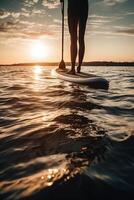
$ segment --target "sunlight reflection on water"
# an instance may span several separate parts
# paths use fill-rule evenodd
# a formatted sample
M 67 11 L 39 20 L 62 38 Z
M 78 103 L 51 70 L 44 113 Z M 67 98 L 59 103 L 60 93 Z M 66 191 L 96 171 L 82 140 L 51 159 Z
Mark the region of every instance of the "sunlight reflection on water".
M 86 67 L 83 69 L 87 72 L 97 73 L 98 75 L 105 76 L 110 82 L 110 87 L 109 91 L 92 89 L 86 86 L 79 85 L 55 79 L 51 73 L 54 67 L 44 67 L 39 65 L 31 67 L 0 67 L 0 74 L 1 82 L 0 89 L 1 93 L 0 100 L 0 157 L 0 186 L 4 194 L 11 193 L 10 197 L 14 200 L 18 197 L 30 195 L 35 192 L 35 193 L 41 189 L 52 186 L 56 181 L 64 182 L 77 174 L 87 167 L 89 170 L 91 162 L 97 159 L 97 165 L 93 168 L 95 176 L 100 177 L 108 181 L 113 181 L 109 169 L 118 176 L 118 170 L 120 157 L 123 157 L 122 162 L 125 170 L 129 170 L 125 174 L 129 174 L 131 167 L 134 163 L 133 156 L 130 160 L 130 156 L 133 151 L 133 147 L 129 141 L 133 135 L 133 115 L 134 111 L 133 100 L 134 96 L 133 77 L 133 68 L 129 68 L 124 71 L 124 68 Z M 128 179 L 124 181 L 124 169 L 120 172 L 120 179 L 125 183 Z M 125 149 L 121 146 L 123 142 L 127 144 Z M 106 149 L 108 149 L 107 158 L 104 158 Z M 111 168 L 107 168 L 107 159 L 109 159 L 109 164 Z M 97 155 L 101 153 L 99 162 Z M 121 144 L 113 143 L 115 141 Z M 116 169 L 114 164 L 117 164 Z M 104 171 L 108 172 L 105 175 Z M 100 167 L 97 172 L 98 166 Z M 109 143 L 108 139 L 111 139 Z
M 43 70 L 43 67 L 39 65 L 35 65 L 37 66 L 34 66 L 32 70 L 35 76 L 35 79 L 39 80 L 38 79 L 39 75 L 42 74 Z

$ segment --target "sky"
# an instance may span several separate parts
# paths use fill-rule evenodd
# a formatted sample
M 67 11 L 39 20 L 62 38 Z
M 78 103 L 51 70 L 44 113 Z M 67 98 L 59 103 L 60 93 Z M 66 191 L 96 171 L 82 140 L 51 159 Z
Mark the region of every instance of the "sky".
M 60 0 L 0 0 L 0 64 L 7 64 L 29 62 L 60 62 L 61 58 L 61 15 Z M 85 61 L 134 61 L 134 0 L 89 0 L 89 15 L 88 19 L 85 39 L 86 45 L 86 50 L 84 60 Z M 70 61 L 70 40 L 67 23 L 67 0 L 65 0 L 65 46 L 64 61 Z

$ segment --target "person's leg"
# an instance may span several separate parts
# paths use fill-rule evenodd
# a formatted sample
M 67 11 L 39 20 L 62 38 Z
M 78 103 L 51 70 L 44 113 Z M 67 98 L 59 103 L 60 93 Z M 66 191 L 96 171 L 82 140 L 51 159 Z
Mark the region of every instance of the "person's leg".
M 80 73 L 81 67 L 83 60 L 85 52 L 85 43 L 84 39 L 86 26 L 87 18 L 87 16 L 83 17 L 81 17 L 79 21 L 79 54 L 78 63 L 77 72 Z
M 71 55 L 71 70 L 68 72 L 71 74 L 75 74 L 75 66 L 77 54 L 77 32 L 78 22 L 78 18 L 73 16 L 71 16 L 73 15 L 68 13 L 68 23 L 70 35 L 71 43 L 70 49 Z

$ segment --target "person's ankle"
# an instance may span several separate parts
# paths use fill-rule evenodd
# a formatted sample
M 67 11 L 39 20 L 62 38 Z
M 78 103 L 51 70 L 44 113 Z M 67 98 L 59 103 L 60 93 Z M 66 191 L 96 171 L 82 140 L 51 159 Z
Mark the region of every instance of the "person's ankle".
M 68 71 L 68 75 L 69 74 L 75 75 L 75 70 L 70 69 L 72 70 Z
M 75 67 L 71 67 L 71 71 L 75 71 Z
M 77 70 L 78 73 L 80 73 L 81 69 L 81 67 L 82 66 L 78 65 Z

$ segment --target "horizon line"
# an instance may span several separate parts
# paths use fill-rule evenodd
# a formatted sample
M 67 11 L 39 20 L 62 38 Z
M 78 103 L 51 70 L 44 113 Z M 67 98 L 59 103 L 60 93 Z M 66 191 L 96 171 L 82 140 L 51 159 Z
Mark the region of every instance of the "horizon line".
M 110 65 L 110 66 L 114 64 L 121 66 L 119 65 L 123 64 L 132 66 L 134 65 L 134 61 L 85 61 L 87 62 L 83 62 L 83 66 L 84 65 L 86 66 L 91 64 L 95 66 L 99 66 L 99 64 L 106 65 Z M 51 66 L 49 65 L 54 66 L 60 65 L 58 64 L 61 63 L 56 61 L 54 62 L 26 62 L 18 63 L 4 64 L 0 64 L 0 66 L 14 66 L 27 65 L 29 66 L 36 65 Z M 71 62 L 68 61 L 64 63 L 66 63 L 66 65 L 71 65 Z M 77 65 L 77 62 L 76 63 Z

